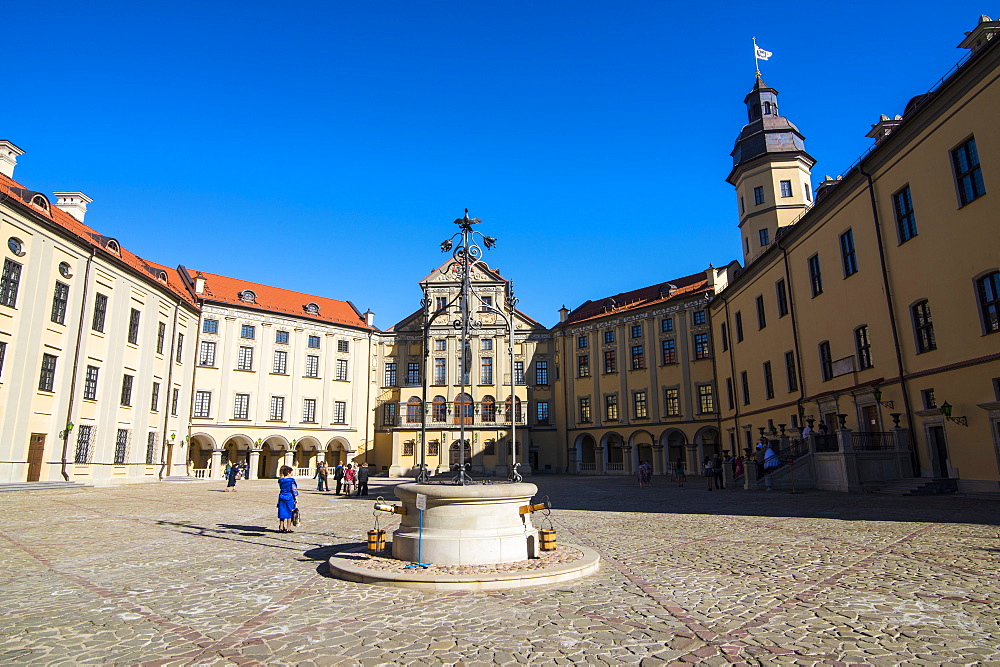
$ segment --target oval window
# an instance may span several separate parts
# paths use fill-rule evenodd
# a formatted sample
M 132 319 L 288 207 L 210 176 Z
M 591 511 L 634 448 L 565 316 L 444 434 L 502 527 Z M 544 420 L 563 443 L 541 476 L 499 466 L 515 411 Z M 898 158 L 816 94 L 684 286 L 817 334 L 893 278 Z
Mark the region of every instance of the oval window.
M 8 240 L 8 247 L 13 254 L 20 257 L 24 255 L 23 244 L 21 240 L 11 236 Z
M 67 278 L 71 278 L 73 275 L 71 267 L 69 263 L 65 262 L 61 262 L 58 267 L 59 272 L 62 277 Z

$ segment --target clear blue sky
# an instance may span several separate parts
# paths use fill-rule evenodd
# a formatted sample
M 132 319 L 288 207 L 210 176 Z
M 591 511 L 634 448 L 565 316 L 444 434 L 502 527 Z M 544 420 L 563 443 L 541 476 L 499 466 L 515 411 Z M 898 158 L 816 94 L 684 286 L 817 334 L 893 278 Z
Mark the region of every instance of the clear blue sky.
M 86 222 L 143 257 L 354 302 L 362 310 L 371 308 L 384 329 L 418 307 L 418 281 L 443 259 L 438 247 L 466 206 L 501 243 L 486 258 L 514 281 L 521 308 L 547 326 L 557 322 L 557 309 L 718 266 L 740 256 L 729 153 L 746 116 L 741 102 L 754 80 L 751 36 L 775 56 L 761 65 L 765 81 L 780 91 L 781 110 L 807 135 L 807 149 L 817 160 L 813 181 L 843 172 L 872 141 L 864 136 L 880 113 L 900 114 L 909 98 L 930 88 L 966 51 L 954 48 L 982 13 L 1000 15 L 998 3 L 924 0 L 885 6 L 865 2 L 805 3 L 524 1 L 131 2 L 38 2 L 9 3 L 3 11 L 6 81 L 0 135 L 26 150 L 14 176 L 36 191 L 81 190 L 94 198 Z

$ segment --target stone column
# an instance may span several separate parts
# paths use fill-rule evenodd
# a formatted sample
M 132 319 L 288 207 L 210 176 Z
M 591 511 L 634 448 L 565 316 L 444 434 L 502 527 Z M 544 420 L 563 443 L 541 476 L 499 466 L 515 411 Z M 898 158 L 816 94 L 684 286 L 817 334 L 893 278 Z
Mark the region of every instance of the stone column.
M 600 475 L 606 474 L 606 467 L 605 448 L 601 446 L 594 447 L 596 467 L 596 473 Z
M 391 458 L 388 473 L 389 477 L 401 477 L 405 474 L 400 460 L 402 451 L 403 440 L 407 439 L 405 434 L 394 432 L 391 435 Z M 419 444 L 414 436 L 414 469 L 420 462 Z
M 259 458 L 262 450 L 258 448 L 252 448 L 250 451 L 247 475 L 247 479 L 257 479 L 257 472 L 259 464 Z
M 723 483 L 725 488 L 732 488 L 734 480 L 733 468 L 733 464 L 731 460 L 723 461 Z
M 694 444 L 684 445 L 685 453 L 685 472 L 688 477 L 695 475 L 702 475 L 703 471 L 702 460 L 698 458 L 698 452 L 701 446 Z
M 758 484 L 757 466 L 753 458 L 750 458 L 744 462 L 744 490 L 756 489 Z
M 208 474 L 210 478 L 222 477 L 222 456 L 225 450 L 217 449 L 212 449 Z
M 654 444 L 652 448 L 653 454 L 653 460 L 650 462 L 653 467 L 653 475 L 663 475 L 665 471 L 664 452 L 664 446 L 661 444 Z
M 577 451 L 575 446 L 569 446 L 567 449 L 567 474 L 579 474 L 579 461 L 577 457 Z
M 497 455 L 495 469 L 495 473 L 497 477 L 505 477 L 509 474 L 508 455 L 508 448 L 512 448 L 514 444 L 508 445 L 508 439 L 500 439 L 497 443 Z
M 909 429 L 898 427 L 894 427 L 891 431 L 893 435 L 894 447 L 899 467 L 900 477 L 905 478 L 913 477 L 913 464 L 910 449 L 910 433 Z
M 623 471 L 625 475 L 633 475 L 636 469 L 636 465 L 633 458 L 638 450 L 638 447 L 634 447 L 631 445 L 623 444 L 622 450 L 623 454 Z
M 294 471 L 294 451 L 290 449 L 285 449 L 282 453 L 282 465 L 292 467 Z

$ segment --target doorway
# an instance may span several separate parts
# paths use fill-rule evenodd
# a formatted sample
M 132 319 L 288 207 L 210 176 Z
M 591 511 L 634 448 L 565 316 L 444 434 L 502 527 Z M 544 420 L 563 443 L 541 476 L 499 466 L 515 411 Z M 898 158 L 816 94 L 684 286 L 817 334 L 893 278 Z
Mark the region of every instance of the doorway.
M 26 481 L 31 482 L 35 482 L 40 481 L 41 470 L 43 462 L 46 434 L 33 433 L 30 437 L 30 441 L 27 460 L 28 468 Z
M 943 425 L 928 426 L 928 435 L 932 467 L 932 474 L 936 477 L 949 477 L 948 454 Z
M 877 406 L 870 405 L 862 406 L 863 426 L 862 424 L 862 431 L 872 433 L 880 432 Z

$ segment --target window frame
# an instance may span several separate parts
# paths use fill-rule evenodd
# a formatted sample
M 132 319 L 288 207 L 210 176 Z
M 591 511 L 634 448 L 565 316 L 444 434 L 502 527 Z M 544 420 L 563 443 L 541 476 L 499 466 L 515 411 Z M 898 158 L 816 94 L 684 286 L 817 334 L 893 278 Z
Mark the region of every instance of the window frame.
M 130 312 L 129 321 L 127 332 L 127 342 L 137 346 L 138 342 L 141 320 L 141 312 L 135 308 L 131 308 Z
M 245 371 L 253 371 L 253 364 L 254 348 L 251 346 L 239 346 L 237 365 L 236 370 Z M 283 352 L 288 353 L 285 351 L 282 350 L 274 352 L 277 354 Z
M 849 228 L 839 236 L 839 242 L 842 259 L 842 266 L 845 279 L 859 272 L 859 268 L 857 258 L 855 242 L 853 236 L 853 230 Z
M 646 390 L 636 390 L 632 392 L 632 409 L 634 419 L 648 419 L 649 417 L 648 394 Z
M 65 325 L 65 319 L 67 312 L 69 300 L 69 285 L 60 281 L 56 281 L 53 293 L 52 311 L 50 319 L 53 323 Z
M 809 276 L 809 282 L 813 298 L 817 297 L 823 293 L 822 278 L 822 272 L 818 252 L 809 257 L 807 261 Z
M 51 393 L 54 391 L 55 383 L 55 376 L 57 368 L 58 357 L 54 355 L 43 353 L 42 357 L 38 388 L 39 391 Z
M 233 420 L 249 420 L 250 408 L 250 393 L 238 392 L 234 394 L 233 413 Z
M 6 306 L 12 308 L 16 308 L 17 299 L 22 271 L 22 264 L 9 258 L 5 258 L 2 273 L 0 276 L 0 305 Z
M 870 328 L 866 323 L 855 328 L 854 335 L 858 364 L 858 370 L 868 370 L 874 367 Z
M 892 204 L 896 225 L 898 244 L 899 246 L 918 235 L 915 217 L 915 209 L 912 199 L 912 193 L 909 183 L 892 194 Z
M 984 336 L 1000 332 L 1000 271 L 995 270 L 986 273 L 975 280 L 975 292 Z M 987 287 L 992 293 L 991 299 Z
M 911 320 L 914 331 L 916 350 L 917 355 L 923 354 L 937 349 L 935 334 L 934 333 L 933 322 L 928 299 L 923 299 L 910 306 Z
M 192 418 L 211 418 L 211 414 L 212 392 L 207 390 L 196 390 L 194 393 L 192 408 Z
M 985 183 L 982 175 L 981 164 L 974 135 L 969 137 L 950 151 L 951 159 L 960 208 L 965 206 L 980 198 L 986 194 Z M 968 164 L 968 168 L 963 168 L 960 164 L 960 157 L 963 157 Z M 974 158 L 975 164 L 971 163 Z

